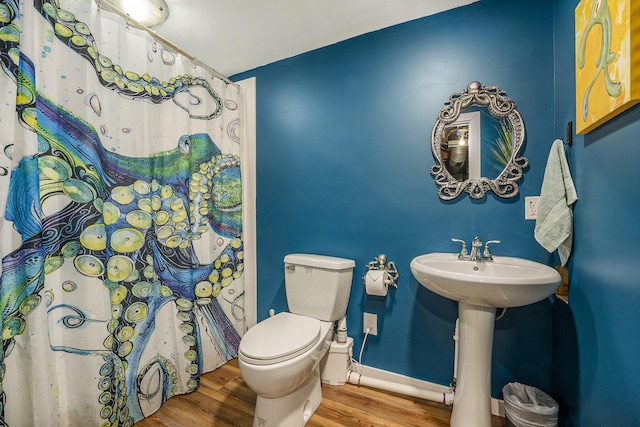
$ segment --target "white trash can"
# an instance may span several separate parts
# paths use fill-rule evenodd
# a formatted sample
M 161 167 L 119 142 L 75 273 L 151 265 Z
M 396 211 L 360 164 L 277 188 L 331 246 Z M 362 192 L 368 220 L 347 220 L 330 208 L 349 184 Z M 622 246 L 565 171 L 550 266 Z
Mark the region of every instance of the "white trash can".
M 516 382 L 505 385 L 503 389 L 503 396 L 507 427 L 557 427 L 559 407 L 555 400 L 545 393 L 537 388 Z

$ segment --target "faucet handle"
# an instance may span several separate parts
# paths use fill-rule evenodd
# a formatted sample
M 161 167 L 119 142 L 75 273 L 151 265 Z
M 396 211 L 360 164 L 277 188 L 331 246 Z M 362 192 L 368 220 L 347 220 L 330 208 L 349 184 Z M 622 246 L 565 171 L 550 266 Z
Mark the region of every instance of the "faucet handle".
M 461 239 L 455 238 L 450 239 L 454 242 L 458 242 L 462 244 L 461 250 L 459 254 L 458 253 L 458 258 L 462 258 L 468 256 L 467 245 L 465 241 Z
M 493 258 L 489 250 L 489 245 L 492 244 L 496 244 L 500 243 L 500 240 L 490 240 L 485 243 L 483 254 L 482 253 L 483 258 L 488 259 L 493 259 Z

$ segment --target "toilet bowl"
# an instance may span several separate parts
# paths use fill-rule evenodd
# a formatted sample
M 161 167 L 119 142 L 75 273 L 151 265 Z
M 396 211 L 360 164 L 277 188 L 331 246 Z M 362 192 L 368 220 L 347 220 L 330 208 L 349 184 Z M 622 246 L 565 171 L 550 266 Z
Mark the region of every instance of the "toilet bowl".
M 267 319 L 248 331 L 241 342 L 238 356 L 241 373 L 246 383 L 257 395 L 254 426 L 300 427 L 304 425 L 319 406 L 322 399 L 319 363 L 329 347 L 333 336 L 333 322 L 325 322 L 312 318 L 284 312 Z
M 246 383 L 257 395 L 253 427 L 300 427 L 305 426 L 322 401 L 320 370 L 320 361 L 327 352 L 333 338 L 335 322 L 344 318 L 350 294 L 354 261 L 342 258 L 307 254 L 290 254 L 285 257 L 285 287 L 290 312 L 283 312 L 262 321 L 247 331 L 241 340 L 238 352 L 240 371 Z

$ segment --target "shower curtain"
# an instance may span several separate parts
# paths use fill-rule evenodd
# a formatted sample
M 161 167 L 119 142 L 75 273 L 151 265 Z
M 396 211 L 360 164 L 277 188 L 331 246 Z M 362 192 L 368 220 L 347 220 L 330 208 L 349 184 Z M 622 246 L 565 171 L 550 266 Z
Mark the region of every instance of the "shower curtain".
M 171 396 L 196 390 L 201 375 L 236 357 L 240 337 L 245 329 L 244 300 L 240 126 L 242 96 L 237 87 L 217 78 L 188 60 L 89 0 L 0 0 L 0 145 L 0 211 L 5 215 L 0 221 L 2 348 L 0 355 L 0 426 L 128 426 L 154 412 Z

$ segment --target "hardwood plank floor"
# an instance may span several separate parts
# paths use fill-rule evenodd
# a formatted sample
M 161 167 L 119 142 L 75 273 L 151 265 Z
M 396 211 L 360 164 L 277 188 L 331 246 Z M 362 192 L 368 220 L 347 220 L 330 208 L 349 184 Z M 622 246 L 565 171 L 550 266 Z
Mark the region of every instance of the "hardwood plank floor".
M 323 399 L 322 403 L 307 425 L 311 427 L 377 427 L 381 426 L 394 427 L 410 426 L 433 427 L 448 427 L 452 408 L 444 405 L 415 398 L 403 396 L 374 389 L 347 384 L 343 386 L 334 386 L 322 384 Z M 173 397 L 158 411 L 149 417 L 135 424 L 135 427 L 248 427 L 252 425 L 256 395 L 246 385 L 241 376 L 236 358 L 216 370 L 202 376 L 200 388 L 193 393 Z M 505 418 L 493 417 L 493 427 L 505 427 Z

